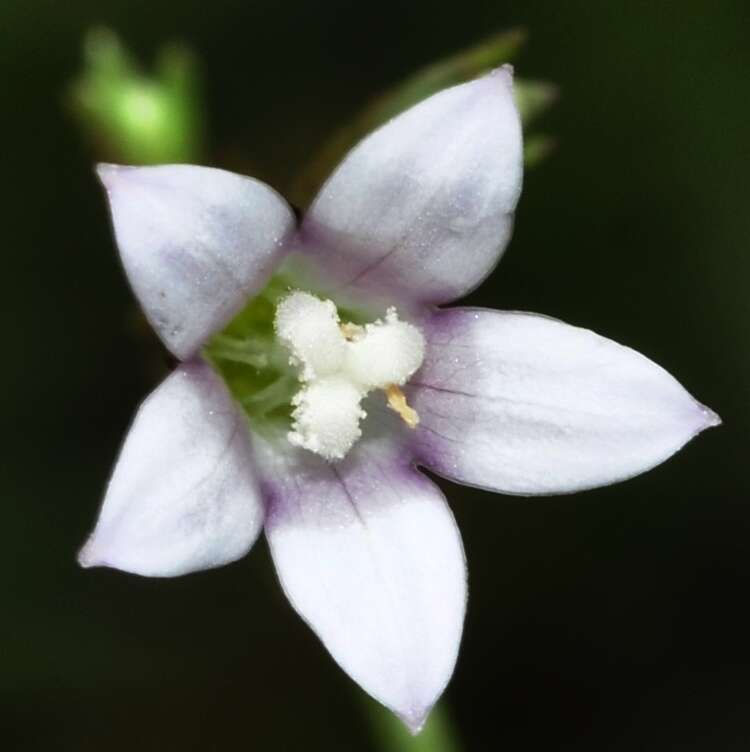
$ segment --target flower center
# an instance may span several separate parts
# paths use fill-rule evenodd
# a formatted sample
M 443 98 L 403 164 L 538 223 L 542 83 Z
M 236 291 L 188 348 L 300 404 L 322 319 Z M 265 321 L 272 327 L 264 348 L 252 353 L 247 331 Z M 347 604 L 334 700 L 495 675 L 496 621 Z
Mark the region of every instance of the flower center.
M 423 362 L 425 343 L 419 328 L 400 320 L 394 307 L 388 310 L 384 318 L 367 323 L 373 315 L 363 309 L 339 310 L 333 302 L 303 291 L 295 291 L 286 277 L 277 276 L 218 334 L 207 343 L 202 354 L 210 361 L 248 417 L 252 430 L 273 439 L 285 434 L 289 441 L 331 461 L 343 458 L 361 435 L 360 422 L 366 415 L 361 402 L 370 393 L 379 393 L 408 426 L 415 428 L 420 418 L 409 405 L 401 388 Z
M 390 308 L 384 318 L 362 326 L 340 320 L 335 304 L 306 292 L 294 291 L 278 302 L 274 322 L 275 335 L 289 352 L 289 363 L 298 370 L 299 389 L 292 399 L 292 427 L 287 436 L 290 442 L 330 460 L 342 459 L 361 436 L 360 421 L 367 415 L 360 402 L 373 390 L 383 390 L 390 405 L 412 429 L 418 422 L 418 415 L 408 405 L 401 388 L 421 365 L 424 357 L 424 337 L 416 327 L 399 319 L 395 308 Z

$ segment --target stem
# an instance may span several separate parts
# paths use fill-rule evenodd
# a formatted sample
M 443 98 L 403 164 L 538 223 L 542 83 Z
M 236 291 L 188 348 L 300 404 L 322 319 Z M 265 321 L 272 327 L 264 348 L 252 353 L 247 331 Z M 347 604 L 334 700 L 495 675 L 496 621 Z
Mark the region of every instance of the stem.
M 434 707 L 422 731 L 416 736 L 412 736 L 398 718 L 389 711 L 373 701 L 369 701 L 368 714 L 375 744 L 375 749 L 385 752 L 462 752 L 464 748 L 460 742 L 456 729 L 441 704 Z

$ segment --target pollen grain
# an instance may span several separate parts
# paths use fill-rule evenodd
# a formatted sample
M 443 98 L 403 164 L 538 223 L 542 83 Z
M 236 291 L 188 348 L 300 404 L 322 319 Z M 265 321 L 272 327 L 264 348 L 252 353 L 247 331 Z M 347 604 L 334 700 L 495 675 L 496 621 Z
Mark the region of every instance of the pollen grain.
M 386 392 L 389 407 L 396 412 L 407 425 L 411 429 L 416 428 L 419 423 L 419 416 L 415 410 L 408 405 L 405 394 L 397 384 L 392 384 L 387 387 Z

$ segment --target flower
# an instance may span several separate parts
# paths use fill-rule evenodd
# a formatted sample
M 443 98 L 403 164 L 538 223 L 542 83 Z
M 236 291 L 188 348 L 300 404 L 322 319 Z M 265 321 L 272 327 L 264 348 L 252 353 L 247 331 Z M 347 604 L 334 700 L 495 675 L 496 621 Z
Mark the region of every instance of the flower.
M 112 475 L 95 529 L 79 556 L 82 566 L 108 566 L 148 576 L 174 576 L 231 562 L 246 554 L 264 526 L 281 583 L 291 603 L 350 677 L 417 731 L 453 673 L 466 605 L 466 565 L 459 531 L 440 489 L 417 469 L 420 465 L 449 480 L 502 493 L 531 495 L 573 492 L 626 479 L 665 460 L 700 431 L 719 422 L 715 414 L 695 401 L 669 374 L 643 356 L 586 330 L 533 314 L 470 308 L 439 308 L 472 290 L 492 270 L 509 240 L 522 177 L 522 140 L 509 67 L 439 93 L 386 124 L 359 144 L 328 179 L 299 226 L 283 198 L 258 181 L 215 169 L 184 165 L 143 168 L 103 166 L 98 170 L 108 193 L 117 243 L 132 288 L 155 331 L 181 363 L 139 408 Z

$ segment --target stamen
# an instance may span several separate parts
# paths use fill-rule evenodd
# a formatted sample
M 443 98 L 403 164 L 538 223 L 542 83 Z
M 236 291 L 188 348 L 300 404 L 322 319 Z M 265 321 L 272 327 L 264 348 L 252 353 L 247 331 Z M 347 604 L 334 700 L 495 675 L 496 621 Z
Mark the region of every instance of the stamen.
M 338 460 L 344 457 L 361 435 L 360 420 L 367 415 L 360 405 L 362 396 L 357 388 L 345 378 L 334 376 L 328 376 L 314 381 L 303 388 L 293 399 L 294 408 L 292 429 L 288 434 L 288 439 L 292 444 L 309 450 L 329 460 Z
M 416 428 L 420 418 L 408 404 L 401 388 L 422 364 L 425 350 L 424 337 L 417 327 L 399 319 L 395 308 L 388 309 L 384 318 L 362 326 L 340 320 L 335 306 L 331 300 L 322 300 L 306 292 L 296 291 L 291 293 L 278 304 L 275 321 L 276 335 L 290 352 L 290 363 L 299 368 L 300 389 L 292 401 L 292 426 L 287 438 L 291 443 L 309 450 L 330 461 L 342 459 L 361 436 L 360 422 L 367 415 L 360 405 L 362 399 L 375 389 L 385 391 L 390 406 L 410 428 Z
M 399 320 L 395 309 L 389 309 L 386 318 L 366 325 L 362 336 L 348 345 L 345 367 L 350 376 L 368 390 L 377 389 L 387 389 L 390 384 L 403 385 L 421 365 L 424 357 L 424 339 L 420 331 L 410 323 Z
M 308 293 L 296 291 L 285 298 L 277 306 L 275 320 L 275 329 L 278 337 L 291 352 L 291 364 L 302 366 L 301 376 L 304 381 L 311 381 L 316 378 L 337 373 L 341 369 L 346 353 L 346 342 L 339 328 L 338 314 L 335 305 L 329 300 L 324 301 Z
M 343 322 L 338 326 L 347 341 L 353 341 L 364 335 L 364 328 L 356 324 L 349 322 Z
M 415 410 L 408 405 L 406 396 L 398 385 L 393 384 L 387 387 L 386 392 L 389 407 L 399 415 L 409 428 L 415 429 L 419 422 L 419 416 Z

